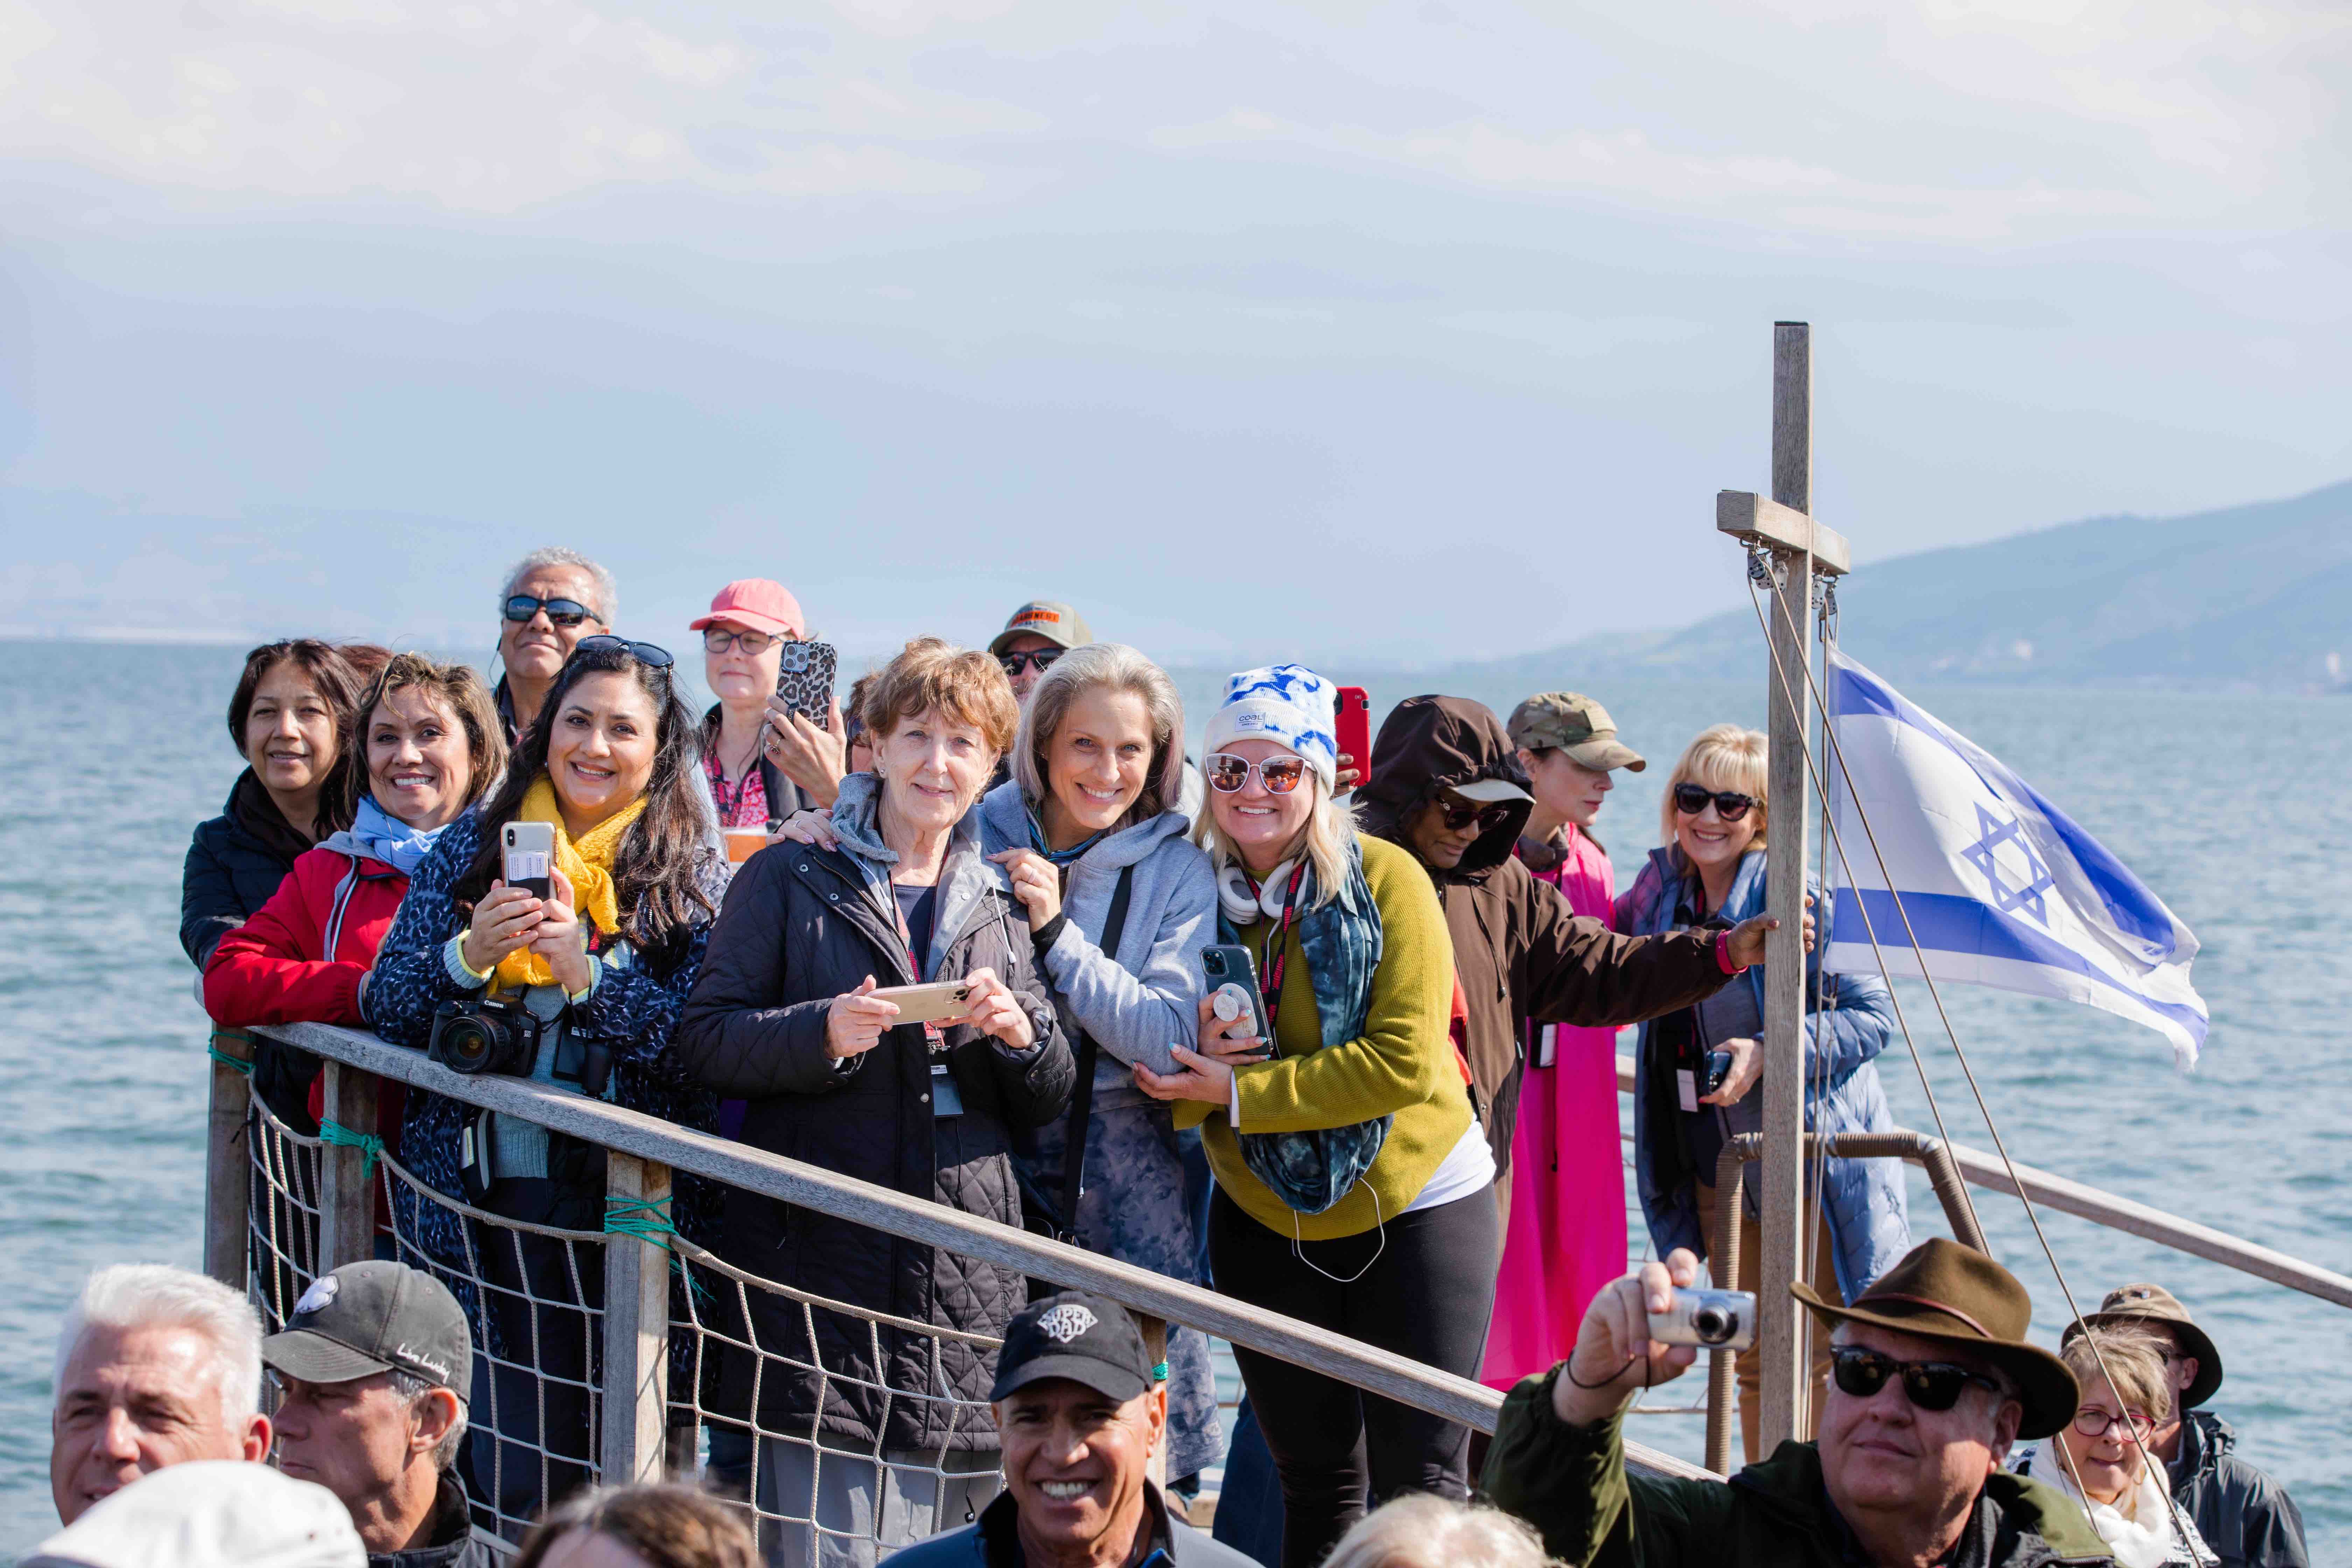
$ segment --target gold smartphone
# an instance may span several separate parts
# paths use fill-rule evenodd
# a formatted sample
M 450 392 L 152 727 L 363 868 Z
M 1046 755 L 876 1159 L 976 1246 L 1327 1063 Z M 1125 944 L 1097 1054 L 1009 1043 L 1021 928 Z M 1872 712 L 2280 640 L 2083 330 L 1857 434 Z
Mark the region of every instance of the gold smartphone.
M 905 986 L 877 988 L 869 994 L 896 1004 L 900 1010 L 896 1024 L 936 1022 L 963 1016 L 971 985 L 961 980 Z

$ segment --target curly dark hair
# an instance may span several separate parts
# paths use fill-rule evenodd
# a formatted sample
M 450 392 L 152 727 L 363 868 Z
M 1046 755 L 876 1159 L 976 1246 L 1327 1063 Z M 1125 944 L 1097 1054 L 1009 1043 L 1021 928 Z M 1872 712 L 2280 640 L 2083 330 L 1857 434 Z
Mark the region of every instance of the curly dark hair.
M 614 891 L 628 941 L 649 952 L 683 941 L 698 916 L 708 919 L 717 911 L 700 885 L 708 863 L 719 855 L 705 829 L 698 721 L 678 695 L 671 668 L 641 663 L 618 639 L 591 638 L 576 647 L 554 680 L 535 721 L 516 746 L 504 782 L 480 810 L 482 831 L 475 859 L 452 891 L 467 913 L 502 871 L 499 827 L 517 817 L 530 788 L 545 773 L 551 729 L 579 680 L 601 673 L 627 673 L 652 701 L 657 716 L 656 756 L 645 792 L 646 810 L 628 827 L 614 861 Z

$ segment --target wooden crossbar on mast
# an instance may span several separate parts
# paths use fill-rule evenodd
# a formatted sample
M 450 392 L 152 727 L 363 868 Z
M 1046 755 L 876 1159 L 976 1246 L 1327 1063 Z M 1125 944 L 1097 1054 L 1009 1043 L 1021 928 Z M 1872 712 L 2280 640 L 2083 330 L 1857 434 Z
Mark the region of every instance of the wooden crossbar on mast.
M 1769 657 L 1767 662 L 1769 817 L 1766 907 L 1781 923 L 1767 939 L 1764 986 L 1764 1067 L 1761 1078 L 1763 1155 L 1757 1175 L 1762 1210 L 1760 1279 L 1740 1281 L 1758 1291 L 1762 1365 L 1759 1458 L 1770 1455 L 1781 1440 L 1811 1435 L 1806 1323 L 1786 1287 L 1804 1275 L 1808 1211 L 1803 1150 L 1805 959 L 1801 934 L 1811 812 L 1804 750 L 1811 707 L 1805 674 L 1812 654 L 1813 578 L 1843 574 L 1850 568 L 1846 541 L 1811 518 L 1811 377 L 1809 323 L 1782 321 L 1774 325 L 1771 496 L 1724 490 L 1717 495 L 1717 529 L 1768 551 L 1773 581 L 1767 610 Z M 1727 1279 L 1735 1260 L 1716 1259 L 1717 1279 Z

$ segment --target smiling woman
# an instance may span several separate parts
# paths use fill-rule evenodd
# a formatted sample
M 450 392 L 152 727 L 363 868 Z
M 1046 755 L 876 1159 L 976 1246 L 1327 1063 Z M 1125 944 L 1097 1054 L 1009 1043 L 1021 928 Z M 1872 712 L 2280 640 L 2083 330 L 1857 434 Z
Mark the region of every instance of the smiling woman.
M 444 1009 L 477 1010 L 492 1002 L 521 1008 L 540 1023 L 528 1076 L 705 1131 L 716 1123 L 713 1097 L 678 1080 L 669 1055 L 671 1032 L 698 969 L 727 868 L 705 829 L 694 720 L 677 694 L 669 654 L 651 645 L 594 635 L 582 639 L 551 684 L 504 781 L 486 805 L 450 822 L 414 875 L 365 993 L 365 1016 L 389 1042 L 424 1049 Z M 509 1517 L 527 1517 L 545 1496 L 561 1497 L 590 1475 L 592 1321 L 567 1300 L 562 1244 L 525 1236 L 518 1247 L 478 1247 L 495 1287 L 481 1313 L 488 1348 L 533 1346 L 545 1385 L 500 1366 L 498 1407 L 531 1413 L 498 1435 L 478 1428 L 471 1440 L 475 1489 Z M 409 1096 L 401 1132 L 404 1161 L 427 1184 L 503 1216 L 572 1230 L 602 1227 L 604 1185 L 603 1152 L 522 1122 L 480 1114 L 435 1094 Z M 550 895 L 542 900 L 503 880 L 501 828 L 516 821 L 546 825 L 553 837 Z M 419 1205 L 420 1242 L 436 1262 L 462 1270 L 472 1246 L 451 1210 Z M 679 1231 L 698 1242 L 710 1240 L 716 1196 L 706 1184 L 681 1175 L 674 1207 Z M 395 777 L 420 771 L 420 762 L 386 730 Z M 580 1280 L 589 1307 L 601 1303 L 601 1275 Z M 693 1376 L 682 1360 L 692 1336 L 674 1335 L 679 1380 Z M 478 1404 L 491 1395 L 482 1373 L 473 1392 Z M 538 1301 L 520 1294 L 527 1273 Z

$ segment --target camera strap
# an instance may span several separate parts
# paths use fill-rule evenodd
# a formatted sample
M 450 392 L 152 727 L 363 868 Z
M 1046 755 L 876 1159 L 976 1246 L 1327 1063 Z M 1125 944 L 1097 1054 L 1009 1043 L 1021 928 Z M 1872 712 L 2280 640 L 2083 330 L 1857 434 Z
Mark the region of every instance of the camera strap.
M 1076 1079 L 1068 1117 L 1062 1197 L 1058 1228 L 1075 1243 L 1092 1106 L 1094 1079 L 1099 1047 L 1090 1033 L 1081 1031 L 1077 1055 Z M 1120 870 L 1098 944 L 1106 958 L 1116 964 L 1130 901 L 1133 868 L 1131 864 Z

